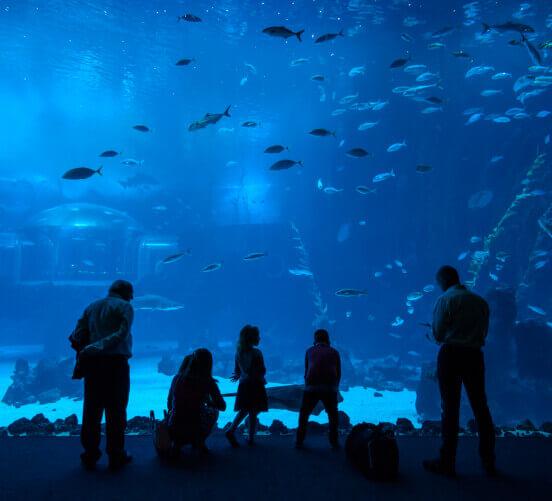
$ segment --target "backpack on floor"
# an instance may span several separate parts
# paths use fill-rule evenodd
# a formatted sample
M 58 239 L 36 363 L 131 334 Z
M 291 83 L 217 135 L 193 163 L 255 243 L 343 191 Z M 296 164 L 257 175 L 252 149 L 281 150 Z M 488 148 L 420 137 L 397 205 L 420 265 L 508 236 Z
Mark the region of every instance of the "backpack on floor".
M 155 419 L 155 415 L 153 409 L 150 412 L 150 421 L 152 428 L 153 443 L 158 455 L 164 457 L 168 456 L 171 450 L 172 442 L 170 437 L 168 425 L 167 412 L 164 410 L 164 419 L 159 421 Z
M 353 427 L 346 440 L 345 446 L 345 450 L 347 457 L 355 467 L 370 479 L 381 481 L 390 481 L 396 479 L 398 475 L 399 463 L 399 452 L 394 432 L 393 430 L 384 428 L 382 425 L 376 425 L 368 423 L 361 423 Z

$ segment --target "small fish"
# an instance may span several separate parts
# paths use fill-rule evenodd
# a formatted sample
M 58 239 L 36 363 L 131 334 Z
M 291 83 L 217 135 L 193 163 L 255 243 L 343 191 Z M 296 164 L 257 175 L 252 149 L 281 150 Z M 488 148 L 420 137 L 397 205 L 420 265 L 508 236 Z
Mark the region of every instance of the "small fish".
M 343 97 L 339 100 L 339 104 L 343 105 L 352 103 L 353 102 L 358 99 L 359 95 L 358 93 L 355 94 L 347 95 Z
M 537 118 L 546 118 L 551 115 L 552 112 L 551 112 L 547 110 L 541 110 L 543 111 L 539 111 L 536 115 Z
M 435 286 L 431 284 L 427 284 L 429 285 L 424 286 L 422 290 L 425 293 L 430 293 L 434 291 L 435 290 Z
M 330 41 L 335 39 L 340 36 L 343 37 L 345 36 L 343 30 L 341 30 L 337 33 L 331 33 L 325 34 L 317 38 L 314 43 L 320 43 Z
M 299 59 L 292 60 L 290 64 L 290 67 L 296 67 L 305 64 L 309 62 L 309 59 L 307 58 L 297 58 Z
M 395 69 L 401 68 L 405 66 L 410 60 L 410 57 L 406 58 L 399 58 L 395 60 L 390 64 L 390 68 Z
M 477 236 L 472 236 L 470 239 L 470 243 L 474 244 L 477 243 L 481 242 L 481 237 Z
M 274 145 L 267 147 L 264 151 L 264 153 L 273 154 L 277 154 L 283 152 L 284 150 L 288 150 L 288 147 L 287 147 L 280 145 Z
M 362 148 L 358 147 L 357 148 L 353 148 L 346 153 L 349 156 L 355 158 L 362 158 L 370 155 L 369 152 Z
M 457 258 L 458 261 L 463 261 L 468 255 L 469 257 L 470 252 L 468 251 L 464 251 L 460 253 Z
M 338 193 L 344 191 L 343 189 L 338 189 L 334 187 L 330 186 L 326 186 L 328 187 L 323 188 L 324 193 L 329 194 L 333 194 Z
M 461 58 L 471 58 L 472 56 L 463 50 L 456 50 L 458 51 L 453 51 L 452 54 L 454 57 Z
M 538 306 L 530 305 L 528 305 L 528 309 L 529 309 L 535 313 L 544 316 L 547 314 L 545 310 L 542 308 Z
M 368 291 L 364 289 L 363 290 L 355 289 L 343 288 L 345 289 L 338 289 L 335 293 L 336 296 L 343 297 L 355 297 L 364 296 L 368 294 Z
M 373 189 L 372 189 L 364 185 L 360 185 L 356 187 L 355 190 L 362 195 L 366 195 L 372 193 L 373 193 L 377 190 Z
M 196 60 L 194 59 L 185 58 L 183 59 L 178 60 L 175 65 L 178 66 L 186 66 L 190 64 L 192 62 Z
M 394 143 L 390 145 L 387 149 L 387 152 L 396 152 L 406 147 L 407 146 L 406 141 L 404 141 L 400 143 Z
M 379 123 L 379 121 L 375 122 L 365 122 L 359 125 L 358 128 L 359 131 L 364 131 L 372 128 L 378 125 Z
M 345 109 L 336 109 L 331 112 L 331 116 L 339 116 L 343 114 L 348 110 Z
M 418 291 L 414 291 L 416 292 L 412 292 L 407 295 L 407 300 L 410 301 L 417 301 L 423 297 L 423 293 Z
M 445 36 L 448 35 L 454 31 L 454 27 L 447 26 L 434 32 L 431 35 L 432 38 L 440 38 Z
M 183 258 L 183 257 L 188 256 L 192 253 L 191 252 L 188 248 L 188 250 L 181 252 L 168 256 L 162 260 L 162 264 L 170 264 L 178 261 Z
M 321 179 L 318 179 L 316 185 L 319 190 L 322 190 L 323 188 L 323 183 Z
M 138 166 L 143 165 L 144 161 L 142 160 L 139 161 L 134 159 L 129 158 L 121 161 L 121 164 L 128 166 Z
M 134 125 L 132 128 L 138 131 L 143 132 L 148 132 L 151 130 L 145 125 L 140 124 L 138 125 Z
M 315 81 L 322 82 L 326 79 L 325 78 L 323 75 L 318 74 L 316 75 L 311 76 L 311 80 Z
M 377 278 L 381 278 L 384 274 L 384 273 L 380 271 L 376 271 L 375 273 L 374 271 L 374 277 Z
M 490 161 L 492 163 L 496 163 L 504 159 L 504 156 L 500 155 L 496 155 L 492 157 Z
M 109 158 L 114 157 L 121 154 L 121 153 L 118 152 L 113 150 L 106 150 L 99 155 L 100 157 Z
M 443 108 L 441 107 L 430 106 L 423 109 L 421 111 L 422 114 L 431 114 L 444 111 L 443 110 Z
M 295 276 L 299 276 L 312 277 L 313 273 L 309 270 L 304 268 L 291 268 L 287 271 L 291 274 Z
M 492 89 L 486 89 L 482 91 L 481 91 L 480 95 L 484 97 L 490 97 L 498 95 L 503 94 L 503 92 L 502 90 Z
M 480 120 L 483 116 L 483 114 L 479 113 L 474 113 L 474 114 L 470 116 L 468 120 L 466 121 L 465 125 L 470 125 Z
M 434 43 L 429 43 L 427 47 L 429 51 L 430 50 L 436 50 L 441 49 L 446 47 L 446 45 L 444 43 L 440 42 L 432 42 Z
M 500 72 L 495 74 L 490 78 L 493 80 L 503 80 L 512 78 L 512 74 L 508 72 Z
M 267 256 L 268 254 L 265 252 L 253 252 L 248 254 L 242 259 L 245 261 L 250 261 L 259 259 Z
M 495 68 L 491 66 L 476 66 L 471 68 L 466 72 L 465 77 L 467 79 L 472 77 L 475 76 L 483 75 L 487 73 L 495 71 Z
M 399 260 L 396 260 L 395 258 L 394 262 L 397 267 L 402 268 L 403 268 L 404 264 Z
M 548 260 L 542 260 L 535 263 L 534 268 L 537 270 L 541 269 L 546 266 L 549 262 Z
M 286 39 L 295 35 L 299 41 L 302 42 L 301 36 L 304 32 L 304 30 L 300 30 L 295 32 L 283 26 L 275 26 L 271 27 L 268 27 L 262 30 L 262 32 L 268 35 L 273 37 L 277 37 Z
M 183 20 L 184 21 L 195 23 L 202 22 L 202 19 L 197 16 L 193 15 L 194 14 L 187 13 L 187 14 L 179 16 L 178 16 L 177 20 L 179 21 Z
M 331 136 L 336 137 L 336 133 L 323 128 L 317 128 L 310 131 L 309 134 L 315 136 L 322 137 L 326 137 Z
M 81 180 L 86 179 L 91 177 L 95 174 L 102 175 L 103 166 L 101 166 L 96 170 L 86 167 L 77 167 L 69 170 L 64 173 L 62 177 L 63 179 L 72 180 Z
M 416 172 L 421 173 L 427 173 L 433 170 L 432 166 L 425 164 L 420 164 L 416 166 Z
M 380 173 L 373 177 L 373 183 L 375 183 L 382 182 L 396 176 L 395 175 L 394 170 L 389 171 L 391 172 Z
M 423 100 L 432 104 L 443 104 L 443 99 L 436 96 L 431 96 L 423 99 Z
M 358 67 L 354 67 L 349 71 L 348 76 L 352 78 L 352 77 L 361 76 L 365 74 L 366 72 L 366 67 L 364 66 L 356 66 Z
M 498 123 L 507 123 L 511 122 L 510 118 L 505 116 L 500 116 L 493 119 L 493 122 Z
M 427 82 L 431 80 L 435 80 L 439 78 L 439 74 L 430 72 L 424 72 L 417 76 L 416 81 L 420 83 Z
M 222 265 L 222 263 L 213 263 L 204 267 L 201 271 L 204 272 L 212 272 L 221 269 Z
M 304 166 L 302 161 L 298 161 L 286 159 L 282 160 L 280 160 L 272 165 L 269 169 L 275 171 L 279 170 L 283 170 L 288 169 L 296 165 Z
M 258 126 L 259 125 L 257 122 L 253 121 L 246 121 L 242 123 L 241 126 L 247 128 L 254 128 Z
M 420 74 L 427 70 L 427 66 L 423 64 L 412 64 L 414 65 L 409 65 L 405 67 L 403 71 L 407 73 L 414 74 Z
M 401 37 L 402 40 L 408 43 L 412 43 L 414 40 L 414 38 L 410 35 L 407 33 L 401 33 L 400 37 Z
M 390 324 L 394 327 L 398 327 L 404 324 L 404 319 L 398 316 L 394 318 L 396 319 Z
M 244 76 L 240 81 L 240 86 L 244 86 L 247 82 L 248 80 L 248 76 Z

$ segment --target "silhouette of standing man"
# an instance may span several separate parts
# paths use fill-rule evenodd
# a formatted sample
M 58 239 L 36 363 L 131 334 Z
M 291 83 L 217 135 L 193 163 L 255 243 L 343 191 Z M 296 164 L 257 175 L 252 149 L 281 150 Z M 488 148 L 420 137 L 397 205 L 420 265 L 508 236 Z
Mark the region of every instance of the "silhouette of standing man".
M 450 476 L 455 476 L 455 463 L 458 438 L 461 390 L 463 383 L 477 423 L 479 436 L 479 451 L 483 467 L 489 475 L 495 475 L 495 430 L 487 402 L 485 387 L 485 373 L 482 347 L 488 332 L 489 320 L 489 308 L 487 302 L 481 297 L 471 292 L 461 284 L 457 270 L 450 266 L 443 266 L 437 272 L 436 281 L 444 292 L 437 301 L 435 306 L 432 329 L 435 340 L 442 345 L 438 357 L 437 369 L 442 405 L 442 445 L 439 458 L 434 460 L 426 460 L 423 464 L 426 470 L 439 474 Z
M 117 280 L 111 285 L 107 297 L 94 302 L 86 308 L 69 339 L 73 348 L 77 351 L 77 362 L 73 378 L 84 378 L 84 398 L 81 440 L 84 451 L 81 455 L 81 460 L 86 469 L 94 469 L 100 457 L 101 421 L 104 410 L 106 421 L 106 451 L 109 457 L 109 468 L 115 470 L 120 469 L 131 461 L 124 448 L 124 436 L 126 425 L 126 411 L 130 387 L 129 367 L 128 360 L 131 356 L 132 343 L 131 328 L 134 313 L 130 302 L 133 298 L 133 288 L 131 283 L 123 280 Z

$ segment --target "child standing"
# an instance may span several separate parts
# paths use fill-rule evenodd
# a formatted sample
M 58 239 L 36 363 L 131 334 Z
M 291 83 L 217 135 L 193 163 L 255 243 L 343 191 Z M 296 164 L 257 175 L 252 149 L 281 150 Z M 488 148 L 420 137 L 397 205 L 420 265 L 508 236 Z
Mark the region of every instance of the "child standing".
M 266 371 L 262 353 L 257 347 L 260 342 L 260 332 L 257 326 L 246 325 L 241 330 L 235 358 L 235 368 L 231 380 L 239 382 L 235 406 L 236 416 L 230 427 L 226 432 L 226 437 L 233 447 L 238 447 L 239 444 L 235 436 L 235 431 L 246 416 L 249 416 L 249 433 L 248 444 L 253 446 L 258 413 L 268 411 L 268 401 L 265 387 L 266 383 L 265 377 Z

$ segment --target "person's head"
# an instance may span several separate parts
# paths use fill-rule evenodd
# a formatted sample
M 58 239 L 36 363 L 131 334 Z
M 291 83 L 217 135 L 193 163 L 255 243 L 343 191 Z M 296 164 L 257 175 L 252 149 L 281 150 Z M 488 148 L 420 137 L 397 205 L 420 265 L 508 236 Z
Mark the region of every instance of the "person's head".
M 190 377 L 196 379 L 207 379 L 212 378 L 212 374 L 213 360 L 211 352 L 208 349 L 200 348 L 195 350 L 192 354 L 185 357 L 179 369 L 179 374 L 185 377 Z
M 111 285 L 108 292 L 110 296 L 117 296 L 127 301 L 131 301 L 133 298 L 133 287 L 131 283 L 125 280 L 115 280 Z
M 238 350 L 241 351 L 250 349 L 260 343 L 260 332 L 258 327 L 250 325 L 246 325 L 241 329 L 240 333 L 238 345 Z
M 458 272 L 455 268 L 449 265 L 443 265 L 437 272 L 436 277 L 436 281 L 443 291 L 445 291 L 451 287 L 460 283 L 460 280 Z
M 328 331 L 324 329 L 319 329 L 315 331 L 314 336 L 314 341 L 315 345 L 320 343 L 329 345 L 330 344 L 330 340 Z

